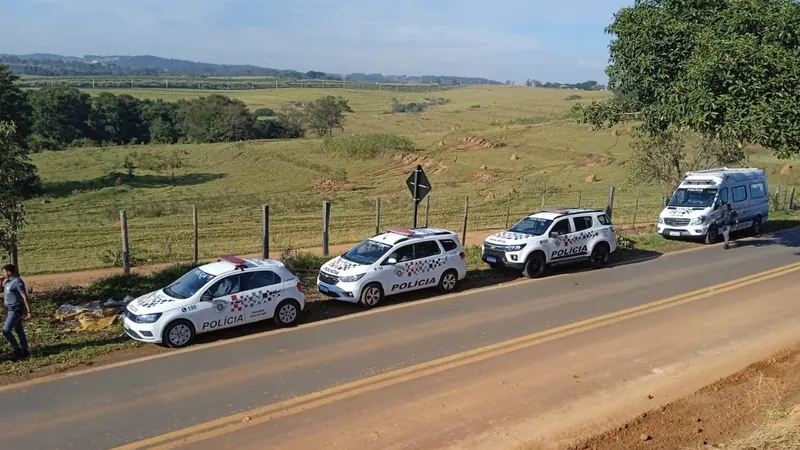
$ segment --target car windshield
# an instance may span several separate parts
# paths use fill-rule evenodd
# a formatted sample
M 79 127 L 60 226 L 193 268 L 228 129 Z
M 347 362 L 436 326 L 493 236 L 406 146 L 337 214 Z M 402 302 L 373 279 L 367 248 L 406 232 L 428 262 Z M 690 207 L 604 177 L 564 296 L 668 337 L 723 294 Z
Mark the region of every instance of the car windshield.
M 705 208 L 711 206 L 716 198 L 717 190 L 716 188 L 680 188 L 675 191 L 667 206 L 680 207 L 692 207 Z
M 214 276 L 203 271 L 198 268 L 187 273 L 171 284 L 163 290 L 166 295 L 180 299 L 186 299 L 192 296 L 208 282 L 212 280 Z
M 368 239 L 367 239 L 348 251 L 342 255 L 343 259 L 360 264 L 367 265 L 373 264 L 390 250 L 391 250 L 392 246 Z
M 525 217 L 514 225 L 509 231 L 514 232 L 528 234 L 538 236 L 544 234 L 552 223 L 552 220 L 533 217 Z

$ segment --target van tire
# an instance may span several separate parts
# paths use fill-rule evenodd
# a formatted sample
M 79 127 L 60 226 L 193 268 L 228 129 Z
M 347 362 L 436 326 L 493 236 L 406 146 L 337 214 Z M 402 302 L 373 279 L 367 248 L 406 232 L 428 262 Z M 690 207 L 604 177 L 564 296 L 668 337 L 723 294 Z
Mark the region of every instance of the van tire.
M 762 218 L 758 215 L 753 221 L 752 227 L 752 231 L 753 235 L 757 237 L 762 235 Z
M 530 278 L 538 278 L 544 275 L 546 265 L 546 261 L 545 257 L 543 253 L 537 251 L 528 256 L 525 262 L 525 264 L 522 272 L 525 277 Z
M 716 226 L 711 226 L 708 230 L 706 235 L 705 236 L 705 243 L 708 244 L 714 244 L 718 242 L 719 240 L 719 233 Z

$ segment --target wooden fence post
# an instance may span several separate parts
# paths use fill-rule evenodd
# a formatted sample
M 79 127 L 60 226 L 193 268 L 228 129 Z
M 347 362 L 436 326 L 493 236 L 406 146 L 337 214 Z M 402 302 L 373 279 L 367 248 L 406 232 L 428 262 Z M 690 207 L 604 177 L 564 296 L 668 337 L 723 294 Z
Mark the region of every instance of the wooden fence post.
M 130 259 L 129 242 L 128 231 L 127 216 L 126 211 L 122 210 L 120 212 L 121 236 L 121 240 L 122 252 L 121 256 L 123 268 L 123 275 L 130 275 Z
M 546 187 L 543 189 L 541 203 L 541 208 L 539 209 L 544 209 L 546 200 Z
M 784 196 L 782 204 L 782 208 L 785 209 L 787 208 L 787 204 L 788 194 L 789 193 L 788 189 L 784 189 Z
M 429 222 L 429 218 L 430 202 L 431 198 L 429 194 L 427 197 L 427 199 L 425 213 L 425 226 L 427 229 Z
M 579 208 L 581 207 L 582 197 L 582 191 L 579 191 L 578 195 L 578 199 L 577 206 Z
M 380 198 L 376 198 L 375 205 L 376 216 L 375 231 L 376 234 L 380 233 L 380 225 L 381 207 L 381 203 Z
M 466 237 L 468 220 L 469 200 L 468 196 L 465 196 L 465 206 L 463 222 L 462 239 L 462 247 L 466 245 Z
M 780 204 L 779 200 L 780 190 L 780 184 L 778 184 L 774 195 L 775 198 L 774 199 L 775 211 L 780 210 Z
M 606 213 L 610 220 L 612 217 L 614 204 L 615 194 L 615 187 L 611 185 L 609 193 L 609 197 L 606 209 Z
M 329 229 L 330 223 L 331 205 L 331 201 L 323 201 L 323 213 L 322 218 L 323 222 L 322 241 L 322 248 L 323 256 L 329 256 Z
M 510 212 L 511 197 L 510 193 L 508 194 L 507 195 L 507 204 L 505 222 L 505 229 L 508 229 L 509 226 Z
M 198 213 L 196 205 L 192 205 L 193 225 L 193 262 L 196 266 L 199 262 L 199 234 Z
M 640 188 L 637 187 L 635 203 L 634 211 L 633 216 L 633 223 L 632 225 L 635 231 L 636 226 L 636 222 L 638 210 L 639 201 L 640 193 Z
M 791 191 L 790 197 L 789 200 L 789 211 L 793 211 L 794 209 L 794 203 L 795 187 L 793 187 Z
M 267 204 L 262 205 L 262 257 L 267 260 L 270 256 L 270 235 L 269 228 L 270 230 L 269 222 L 270 216 L 268 203 Z

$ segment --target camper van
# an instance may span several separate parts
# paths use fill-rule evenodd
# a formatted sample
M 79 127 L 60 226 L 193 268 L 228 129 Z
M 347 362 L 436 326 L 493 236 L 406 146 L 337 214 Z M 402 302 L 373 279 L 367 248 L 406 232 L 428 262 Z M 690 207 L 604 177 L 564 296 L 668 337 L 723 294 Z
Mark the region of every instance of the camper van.
M 768 220 L 769 206 L 769 192 L 765 174 L 762 169 L 746 168 L 734 169 L 721 168 L 689 172 L 670 198 L 666 202 L 665 207 L 660 214 L 657 227 L 658 233 L 666 238 L 704 239 L 706 243 L 714 243 L 718 241 L 721 231 L 717 222 L 721 215 L 723 205 L 729 202 L 738 215 L 740 222 L 731 229 L 734 231 L 751 228 L 754 234 L 759 235 L 764 222 Z

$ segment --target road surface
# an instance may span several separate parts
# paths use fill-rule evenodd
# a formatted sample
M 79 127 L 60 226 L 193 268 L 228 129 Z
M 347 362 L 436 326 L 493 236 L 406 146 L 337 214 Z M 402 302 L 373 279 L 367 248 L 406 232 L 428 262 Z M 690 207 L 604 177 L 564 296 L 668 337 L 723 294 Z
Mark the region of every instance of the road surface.
M 581 427 L 606 425 L 625 415 L 685 393 L 764 356 L 800 335 L 796 325 L 800 310 L 796 302 L 800 269 L 800 230 L 791 230 L 745 241 L 727 252 L 716 246 L 596 271 L 568 273 L 384 308 L 364 314 L 208 345 L 128 364 L 0 389 L 0 447 L 47 449 L 165 448 L 310 448 L 501 448 L 533 438 L 552 443 L 565 436 L 577 436 Z

